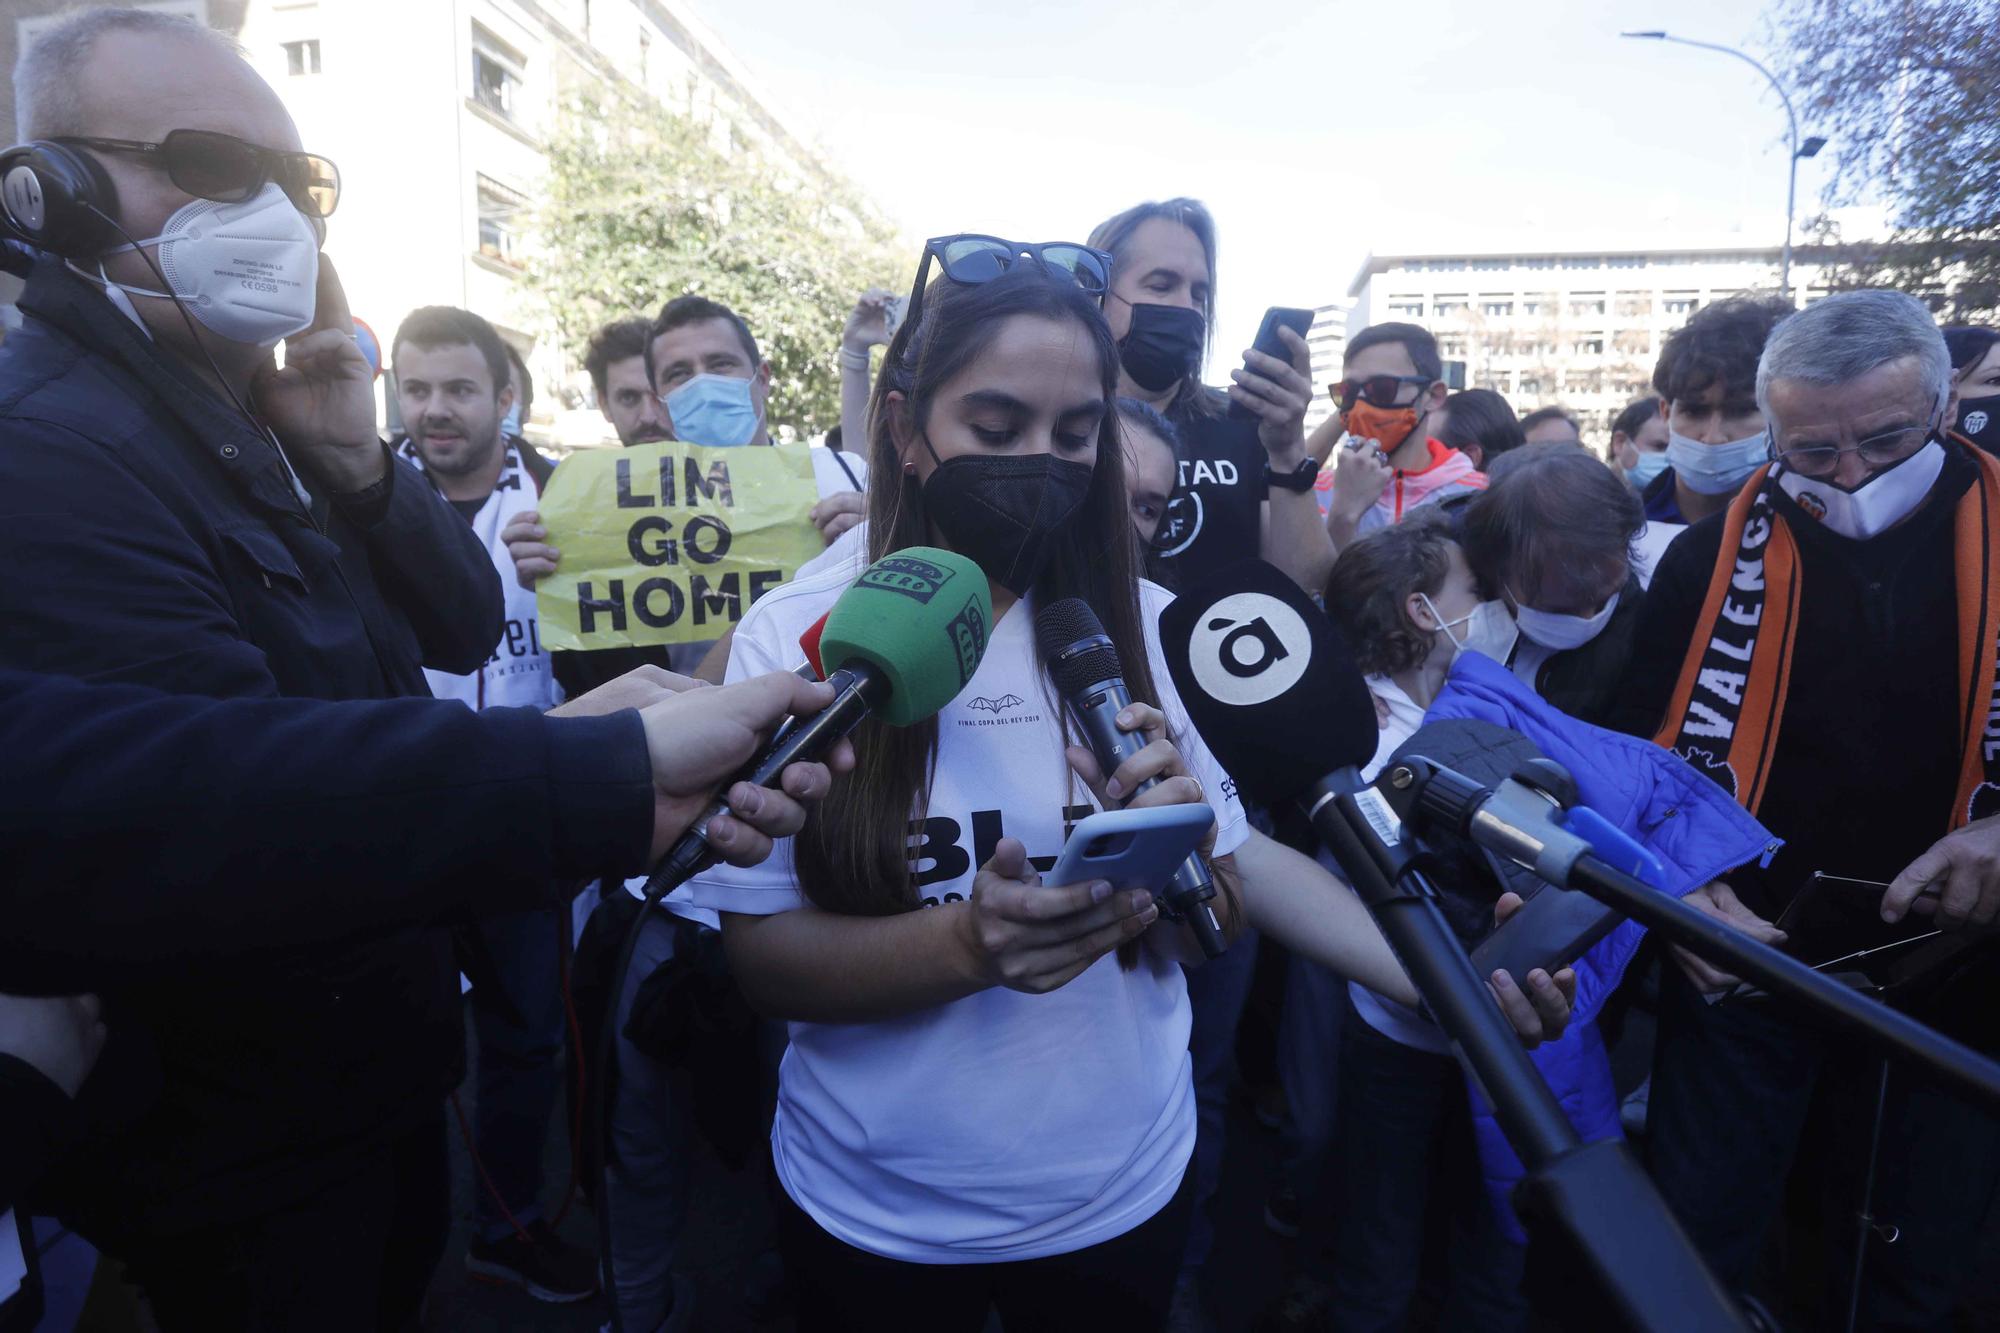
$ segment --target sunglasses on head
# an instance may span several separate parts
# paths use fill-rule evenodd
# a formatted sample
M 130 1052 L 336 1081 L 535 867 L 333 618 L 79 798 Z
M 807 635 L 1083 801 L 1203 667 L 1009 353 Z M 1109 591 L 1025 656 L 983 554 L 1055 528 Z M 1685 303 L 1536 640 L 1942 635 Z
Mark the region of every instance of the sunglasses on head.
M 914 328 L 919 320 L 929 268 L 934 258 L 947 279 L 969 286 L 993 280 L 1025 258 L 1036 261 L 1051 273 L 1069 276 L 1083 292 L 1101 299 L 1107 289 L 1112 263 L 1112 255 L 1075 242 L 1021 243 L 987 235 L 963 234 L 928 239 L 903 323 Z
M 276 183 L 299 210 L 311 217 L 326 218 L 334 211 L 339 195 L 339 171 L 330 160 L 314 154 L 269 149 L 220 132 L 176 128 L 157 143 L 92 137 L 62 137 L 54 142 L 108 152 L 154 158 L 177 188 L 194 197 L 227 203 L 240 202 L 256 195 L 266 183 Z
M 1412 404 L 1399 404 L 1397 400 L 1403 385 L 1426 386 L 1434 382 L 1429 377 L 1417 376 L 1375 375 L 1361 380 L 1345 379 L 1330 385 L 1328 391 L 1343 413 L 1350 410 L 1359 399 L 1379 408 L 1388 409 Z

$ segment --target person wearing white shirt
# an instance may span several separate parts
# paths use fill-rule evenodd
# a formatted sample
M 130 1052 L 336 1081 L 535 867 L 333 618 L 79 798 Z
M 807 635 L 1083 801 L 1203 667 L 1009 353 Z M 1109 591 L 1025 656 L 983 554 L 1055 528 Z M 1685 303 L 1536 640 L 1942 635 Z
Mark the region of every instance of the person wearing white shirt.
M 944 275 L 916 292 L 874 392 L 868 556 L 919 543 L 949 546 L 988 573 L 996 618 L 977 674 L 935 720 L 899 731 L 868 722 L 855 735 L 857 771 L 761 871 L 714 870 L 693 881 L 694 904 L 717 911 L 736 978 L 754 1007 L 790 1023 L 771 1146 L 781 1186 L 779 1232 L 803 1330 L 981 1328 L 993 1308 L 1012 1328 L 1157 1328 L 1165 1318 L 1192 1200 L 1186 1171 L 1195 1133 L 1183 963 L 1200 957 L 1182 928 L 1160 926 L 1150 894 L 1098 884 L 1042 885 L 1070 823 L 1157 777 L 1135 806 L 1207 801 L 1216 815 L 1209 856 L 1226 930 L 1257 893 L 1257 926 L 1405 1001 L 1415 995 L 1357 900 L 1311 863 L 1249 832 L 1238 799 L 1174 697 L 1152 627 L 1168 595 L 1138 579 L 1113 405 L 1119 358 L 1098 305 L 1105 273 L 1083 248 L 996 243 L 970 273 L 931 243 Z M 1034 640 L 1034 607 L 1067 595 L 1085 599 L 1106 626 L 1136 700 L 1121 722 L 1148 743 L 1107 780 L 1069 736 Z M 728 667 L 730 679 L 796 658 L 798 636 L 840 597 L 859 562 L 836 560 L 765 596 L 742 620 Z M 1532 999 L 1511 984 L 1500 1001 L 1530 1040 L 1567 1022 L 1567 1000 L 1531 982 Z

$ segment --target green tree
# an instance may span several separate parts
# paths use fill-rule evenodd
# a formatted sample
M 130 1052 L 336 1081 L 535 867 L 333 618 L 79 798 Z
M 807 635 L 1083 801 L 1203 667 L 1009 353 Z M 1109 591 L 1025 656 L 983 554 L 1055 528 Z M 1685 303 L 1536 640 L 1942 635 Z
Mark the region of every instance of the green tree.
M 1848 240 L 1823 218 L 1807 233 L 1832 248 L 1834 285 L 1892 285 L 1929 296 L 1942 312 L 1959 319 L 2000 304 L 2000 0 L 1788 0 L 1777 13 L 1774 30 L 1803 124 L 1832 138 L 1838 161 L 1824 201 L 1831 206 L 1887 196 L 1895 231 L 1882 242 Z
M 826 174 L 802 181 L 758 151 L 736 126 L 677 115 L 655 100 L 618 89 L 596 88 L 563 105 L 548 149 L 549 169 L 543 200 L 532 218 L 525 276 L 532 299 L 566 346 L 580 350 L 596 328 L 614 318 L 653 313 L 674 296 L 695 291 L 739 311 L 750 325 L 774 374 L 770 421 L 810 436 L 839 422 L 837 347 L 844 318 L 864 288 L 889 284 L 902 262 L 894 231 L 869 210 L 851 184 Z

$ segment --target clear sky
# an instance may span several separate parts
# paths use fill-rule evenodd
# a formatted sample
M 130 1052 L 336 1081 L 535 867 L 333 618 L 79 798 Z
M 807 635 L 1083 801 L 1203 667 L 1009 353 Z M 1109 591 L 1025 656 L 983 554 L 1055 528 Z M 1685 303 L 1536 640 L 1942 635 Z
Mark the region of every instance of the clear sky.
M 749 65 L 765 88 L 909 237 L 979 230 L 1022 240 L 1082 239 L 1095 222 L 1138 200 L 1186 194 L 1205 199 L 1219 219 L 1219 364 L 1233 366 L 1266 304 L 1314 306 L 1343 295 L 1364 255 L 1420 244 L 1469 248 L 1532 235 L 1713 235 L 1735 229 L 1775 244 L 1781 236 L 1786 155 L 1781 104 L 1753 69 L 1719 53 L 1617 37 L 1619 30 L 1659 28 L 1764 54 L 1764 19 L 1742 0 L 1307 0 L 1120 0 L 1116 3 L 770 0 L 694 0 L 703 18 Z M 1812 212 L 1822 177 L 1818 162 L 1801 164 L 1799 216 Z

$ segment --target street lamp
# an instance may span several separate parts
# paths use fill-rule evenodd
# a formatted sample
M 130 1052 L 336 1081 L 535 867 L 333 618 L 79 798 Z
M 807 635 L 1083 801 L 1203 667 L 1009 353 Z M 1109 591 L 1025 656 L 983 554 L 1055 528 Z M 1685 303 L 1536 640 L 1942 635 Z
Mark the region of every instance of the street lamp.
M 1781 293 L 1788 298 L 1797 167 L 1799 161 L 1817 154 L 1827 141 L 1823 136 L 1810 136 L 1801 144 L 1794 108 L 1783 86 L 1766 67 L 1744 52 L 1723 45 L 1678 37 L 1661 30 L 1623 31 L 1620 37 L 1666 41 L 1723 53 L 1744 61 L 1762 74 L 1779 96 L 1787 113 L 1790 153 L 1786 213 L 1786 229 L 1781 261 Z

